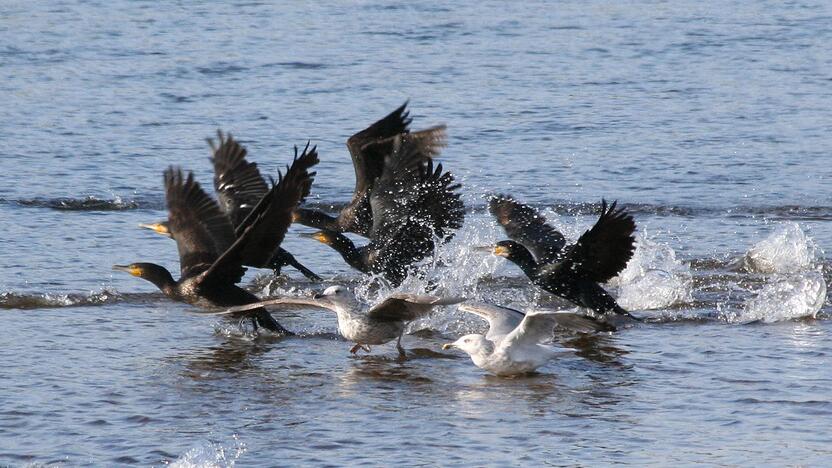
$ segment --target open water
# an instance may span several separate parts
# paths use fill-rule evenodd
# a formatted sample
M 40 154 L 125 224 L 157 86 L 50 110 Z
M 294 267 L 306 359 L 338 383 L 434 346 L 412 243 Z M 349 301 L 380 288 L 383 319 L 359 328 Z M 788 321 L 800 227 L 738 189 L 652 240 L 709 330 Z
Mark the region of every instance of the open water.
M 6 1 L 0 4 L 0 334 L 0 465 L 344 466 L 603 465 L 828 465 L 832 459 L 832 308 L 826 298 L 832 242 L 832 6 L 829 2 L 649 1 L 616 2 L 382 2 Z M 600 198 L 617 199 L 637 217 L 639 247 L 627 270 L 607 286 L 625 306 L 649 321 L 609 335 L 558 338 L 576 351 L 523 379 L 490 378 L 462 355 L 440 351 L 441 344 L 485 325 L 451 307 L 413 325 L 405 341 L 411 359 L 399 362 L 391 344 L 353 358 L 330 313 L 308 310 L 276 311 L 277 318 L 300 336 L 283 339 L 253 336 L 220 319 L 190 314 L 191 307 L 166 300 L 149 283 L 110 270 L 111 264 L 147 260 L 178 270 L 175 245 L 136 224 L 165 218 L 161 173 L 170 163 L 184 166 L 210 187 L 207 138 L 219 127 L 242 139 L 263 171 L 272 175 L 291 159 L 291 147 L 312 140 L 322 156 L 310 203 L 325 207 L 347 202 L 354 182 L 345 139 L 410 98 L 415 128 L 447 123 L 450 143 L 440 159 L 462 182 L 469 214 L 462 232 L 439 252 L 429 276 L 449 291 L 518 308 L 569 307 L 529 287 L 517 268 L 471 249 L 503 237 L 486 213 L 484 194 L 504 191 L 539 207 L 572 241 L 593 223 Z M 308 229 L 293 226 L 284 246 L 331 284 L 347 283 L 371 302 L 364 281 L 327 247 L 296 235 Z M 257 294 L 305 294 L 321 288 L 288 268 L 280 279 L 252 270 L 244 281 Z M 418 292 L 425 284 L 414 278 L 401 289 Z

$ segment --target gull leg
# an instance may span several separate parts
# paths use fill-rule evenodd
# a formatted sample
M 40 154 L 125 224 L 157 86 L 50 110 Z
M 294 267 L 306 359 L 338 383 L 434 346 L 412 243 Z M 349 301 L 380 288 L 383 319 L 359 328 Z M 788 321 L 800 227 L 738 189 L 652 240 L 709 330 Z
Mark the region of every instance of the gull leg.
M 397 340 L 396 346 L 399 354 L 399 358 L 403 358 L 402 359 L 406 357 L 406 353 L 404 348 L 403 348 L 401 344 L 401 340 L 403 335 L 403 331 L 399 336 Z
M 360 343 L 356 343 L 350 350 L 350 353 L 353 354 L 357 354 L 358 350 L 363 348 L 361 344 Z

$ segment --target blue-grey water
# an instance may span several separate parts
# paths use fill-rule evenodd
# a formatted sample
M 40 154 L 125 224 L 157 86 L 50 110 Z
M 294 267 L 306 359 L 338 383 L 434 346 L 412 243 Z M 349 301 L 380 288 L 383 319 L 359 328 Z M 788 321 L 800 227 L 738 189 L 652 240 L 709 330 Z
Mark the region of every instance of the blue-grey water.
M 832 6 L 827 2 L 482 2 L 280 2 L 10 1 L 0 3 L 0 220 L 0 465 L 394 465 L 781 465 L 824 466 L 832 459 L 832 309 L 826 299 L 832 231 Z M 602 336 L 558 338 L 575 352 L 544 366 L 533 378 L 491 378 L 461 355 L 440 351 L 441 344 L 484 325 L 450 308 L 414 325 L 405 340 L 411 358 L 400 363 L 391 344 L 353 358 L 337 334 L 334 316 L 317 310 L 275 311 L 280 321 L 300 335 L 286 339 L 255 337 L 220 319 L 188 313 L 190 306 L 167 301 L 149 283 L 109 270 L 112 264 L 148 259 L 178 270 L 175 244 L 136 226 L 165 217 L 161 173 L 168 164 L 183 165 L 210 187 L 207 138 L 221 127 L 243 140 L 264 172 L 272 175 L 291 159 L 291 147 L 312 140 L 322 154 L 311 202 L 323 206 L 347 202 L 354 182 L 345 138 L 409 99 L 415 128 L 447 123 L 450 141 L 440 160 L 462 181 L 469 213 L 464 229 L 441 252 L 431 275 L 449 291 L 517 307 L 566 306 L 529 288 L 517 269 L 469 248 L 500 239 L 502 234 L 485 213 L 483 193 L 508 192 L 537 206 L 573 240 L 591 224 L 600 198 L 617 199 L 634 213 L 639 227 L 639 250 L 624 274 L 607 287 L 647 323 Z M 364 294 L 363 279 L 323 245 L 297 237 L 304 227 L 293 227 L 284 245 L 331 284 L 345 281 Z M 257 294 L 305 294 L 320 288 L 289 268 L 274 282 L 266 271 L 251 271 L 244 280 Z M 418 291 L 418 279 L 403 286 Z

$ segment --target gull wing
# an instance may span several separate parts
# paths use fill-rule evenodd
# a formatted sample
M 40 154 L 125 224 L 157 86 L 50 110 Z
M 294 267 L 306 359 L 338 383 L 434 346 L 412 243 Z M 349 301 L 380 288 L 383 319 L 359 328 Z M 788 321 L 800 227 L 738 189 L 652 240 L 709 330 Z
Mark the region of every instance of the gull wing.
M 498 341 L 513 331 L 521 322 L 524 318 L 525 314 L 518 310 L 487 303 L 479 302 L 460 304 L 459 310 L 477 315 L 488 321 L 489 325 L 489 329 L 486 335 L 487 339 L 494 342 Z
M 411 321 L 426 315 L 430 313 L 434 307 L 461 303 L 466 299 L 458 297 L 451 297 L 445 298 L 429 295 L 417 295 L 411 294 L 397 293 L 388 297 L 368 310 L 367 314 L 370 319 L 383 322 L 390 321 Z
M 298 297 L 283 296 L 269 299 L 245 305 L 213 310 L 209 310 L 203 313 L 207 315 L 221 315 L 234 314 L 273 305 L 288 305 L 309 306 L 322 309 L 336 311 L 334 304 L 326 298 Z

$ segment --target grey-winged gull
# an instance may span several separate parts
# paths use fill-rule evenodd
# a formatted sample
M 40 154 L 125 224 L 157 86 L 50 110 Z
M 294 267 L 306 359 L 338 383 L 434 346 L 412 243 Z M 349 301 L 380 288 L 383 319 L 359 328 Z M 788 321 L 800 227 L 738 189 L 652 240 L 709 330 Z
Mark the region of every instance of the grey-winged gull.
M 356 343 L 349 352 L 356 354 L 359 348 L 369 352 L 369 345 L 381 345 L 397 339 L 397 349 L 401 358 L 407 354 L 401 344 L 401 339 L 407 323 L 430 313 L 434 307 L 461 303 L 466 299 L 458 297 L 443 298 L 438 296 L 397 293 L 392 294 L 379 303 L 370 307 L 358 301 L 354 294 L 345 287 L 336 285 L 328 288 L 321 294 L 316 294 L 311 297 L 282 297 L 268 300 L 255 304 L 260 306 L 276 304 L 288 304 L 307 305 L 334 311 L 337 316 L 339 333 L 345 338 Z M 252 306 L 235 307 L 224 312 L 236 312 Z
M 453 343 L 443 345 L 443 349 L 457 348 L 469 354 L 475 365 L 498 376 L 508 376 L 530 373 L 564 351 L 541 343 L 552 338 L 556 326 L 577 331 L 606 331 L 614 329 L 606 324 L 580 314 L 567 311 L 533 311 L 525 313 L 517 310 L 485 303 L 460 304 L 459 310 L 479 315 L 488 321 L 489 329 L 486 335 L 476 334 L 465 335 Z

